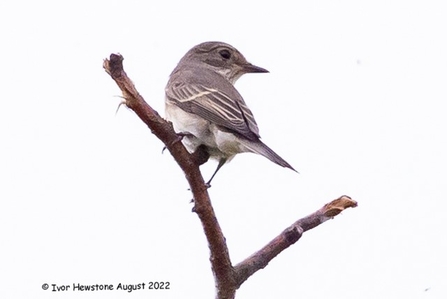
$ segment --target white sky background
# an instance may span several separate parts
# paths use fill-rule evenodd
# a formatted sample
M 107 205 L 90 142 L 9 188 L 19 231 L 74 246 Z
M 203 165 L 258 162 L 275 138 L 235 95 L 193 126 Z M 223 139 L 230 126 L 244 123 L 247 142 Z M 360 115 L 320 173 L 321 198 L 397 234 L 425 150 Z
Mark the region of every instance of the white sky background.
M 241 1 L 153 1 L 77 1 L 71 5 L 63 1 L 2 1 L 0 5 L 1 58 L 0 161 L 0 223 L 2 283 L 1 298 L 214 298 L 214 286 L 207 245 L 197 216 L 192 212 L 186 180 L 168 152 L 161 154 L 162 146 L 133 112 L 124 108 L 115 114 L 121 92 L 102 68 L 102 60 L 115 51 L 123 54 L 125 69 L 144 98 L 164 115 L 164 88 L 170 73 L 185 52 L 198 43 L 211 40 L 226 41 L 240 50 L 250 62 L 268 69 L 270 74 L 245 75 L 236 85 L 256 117 L 264 141 L 301 173 L 286 170 L 257 155 L 241 154 L 219 172 L 209 191 L 234 263 L 240 262 L 296 220 L 345 193 L 359 202 L 359 206 L 306 233 L 302 239 L 249 279 L 239 290 L 236 298 L 447 298 L 447 242 L 445 230 L 447 147 L 446 137 L 447 61 L 447 4 L 443 1 L 336 1 L 269 1 L 246 4 Z M 41 284 L 136 284 L 150 281 L 170 281 L 172 290 L 121 292 L 54 292 L 42 290 Z M 210 162 L 202 169 L 208 179 L 217 164 Z

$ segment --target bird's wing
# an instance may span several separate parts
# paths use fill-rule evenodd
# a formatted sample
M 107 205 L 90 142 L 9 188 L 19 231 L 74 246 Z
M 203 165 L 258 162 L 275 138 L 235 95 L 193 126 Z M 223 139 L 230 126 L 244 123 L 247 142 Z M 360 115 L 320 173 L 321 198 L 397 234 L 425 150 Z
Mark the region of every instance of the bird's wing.
M 235 132 L 250 140 L 258 140 L 260 136 L 258 127 L 252 113 L 245 103 L 240 95 L 236 92 L 232 97 L 215 88 L 209 88 L 200 84 L 182 83 L 176 83 L 166 90 L 167 100 L 189 113 L 195 114 L 213 123 L 230 131 Z

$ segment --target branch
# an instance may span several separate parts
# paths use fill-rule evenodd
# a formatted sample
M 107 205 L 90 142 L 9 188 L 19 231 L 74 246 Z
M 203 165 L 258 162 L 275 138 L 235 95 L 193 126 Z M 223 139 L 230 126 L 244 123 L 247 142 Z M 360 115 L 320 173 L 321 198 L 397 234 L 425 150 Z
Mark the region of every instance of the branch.
M 236 273 L 237 289 L 246 280 L 257 271 L 266 267 L 271 260 L 284 250 L 298 241 L 303 233 L 317 226 L 341 213 L 345 209 L 357 206 L 357 202 L 346 196 L 342 196 L 339 198 L 334 200 L 315 212 L 295 222 L 261 249 L 234 267 Z
M 134 85 L 123 69 L 123 57 L 118 54 L 111 54 L 109 59 L 104 60 L 103 67 L 116 83 L 121 90 L 125 100 L 123 104 L 132 109 L 159 139 L 163 142 L 183 171 L 190 186 L 194 200 L 194 211 L 196 212 L 202 224 L 210 249 L 210 260 L 215 278 L 217 291 L 217 298 L 234 298 L 235 288 L 234 274 L 224 236 L 218 222 L 211 204 L 208 192 L 199 168 L 199 164 L 197 156 L 189 154 L 181 142 L 181 137 L 175 133 L 170 122 L 166 121 L 151 107 L 144 101 L 143 97 L 139 94 Z M 199 157 L 203 156 L 199 153 Z
M 103 67 L 116 83 L 122 92 L 124 100 L 123 104 L 132 109 L 159 139 L 163 142 L 185 174 L 194 198 L 194 207 L 192 211 L 196 212 L 202 224 L 210 249 L 210 260 L 217 290 L 216 299 L 230 299 L 234 298 L 236 290 L 249 277 L 257 271 L 264 268 L 274 257 L 299 240 L 304 232 L 313 228 L 332 218 L 345 209 L 351 207 L 356 207 L 357 203 L 347 196 L 343 196 L 327 204 L 319 210 L 297 221 L 261 249 L 234 267 L 232 266 L 225 240 L 211 204 L 206 185 L 200 172 L 199 165 L 205 162 L 209 158 L 202 150 L 190 155 L 181 142 L 181 137 L 173 129 L 172 124 L 166 121 L 151 107 L 145 102 L 123 69 L 123 56 L 115 54 L 111 54 L 109 59 L 104 60 Z

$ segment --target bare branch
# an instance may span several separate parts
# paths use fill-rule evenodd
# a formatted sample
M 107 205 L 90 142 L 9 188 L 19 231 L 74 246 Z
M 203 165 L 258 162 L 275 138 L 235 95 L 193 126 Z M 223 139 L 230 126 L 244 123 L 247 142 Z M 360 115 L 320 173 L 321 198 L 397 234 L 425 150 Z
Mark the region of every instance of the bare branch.
M 234 267 L 236 274 L 237 287 L 239 288 L 242 283 L 258 270 L 263 269 L 275 257 L 284 250 L 298 241 L 304 232 L 309 230 L 317 226 L 339 214 L 342 211 L 347 208 L 357 206 L 357 202 L 346 196 L 342 196 L 327 204 L 317 211 L 297 221 L 289 227 L 284 230 L 281 234 L 276 237 L 260 250 L 256 252 L 252 255 Z

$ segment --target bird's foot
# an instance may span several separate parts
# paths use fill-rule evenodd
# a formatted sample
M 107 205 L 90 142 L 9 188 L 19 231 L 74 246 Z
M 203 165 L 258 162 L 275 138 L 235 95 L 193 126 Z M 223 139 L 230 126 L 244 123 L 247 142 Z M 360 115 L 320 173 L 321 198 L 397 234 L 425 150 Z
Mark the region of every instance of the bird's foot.
M 176 133 L 177 137 L 177 138 L 173 140 L 170 144 L 171 146 L 178 142 L 179 142 L 185 137 L 189 136 L 193 136 L 193 135 L 187 132 L 178 132 L 180 133 Z M 162 153 L 164 153 L 164 152 L 167 148 L 167 146 L 164 146 L 162 150 Z

